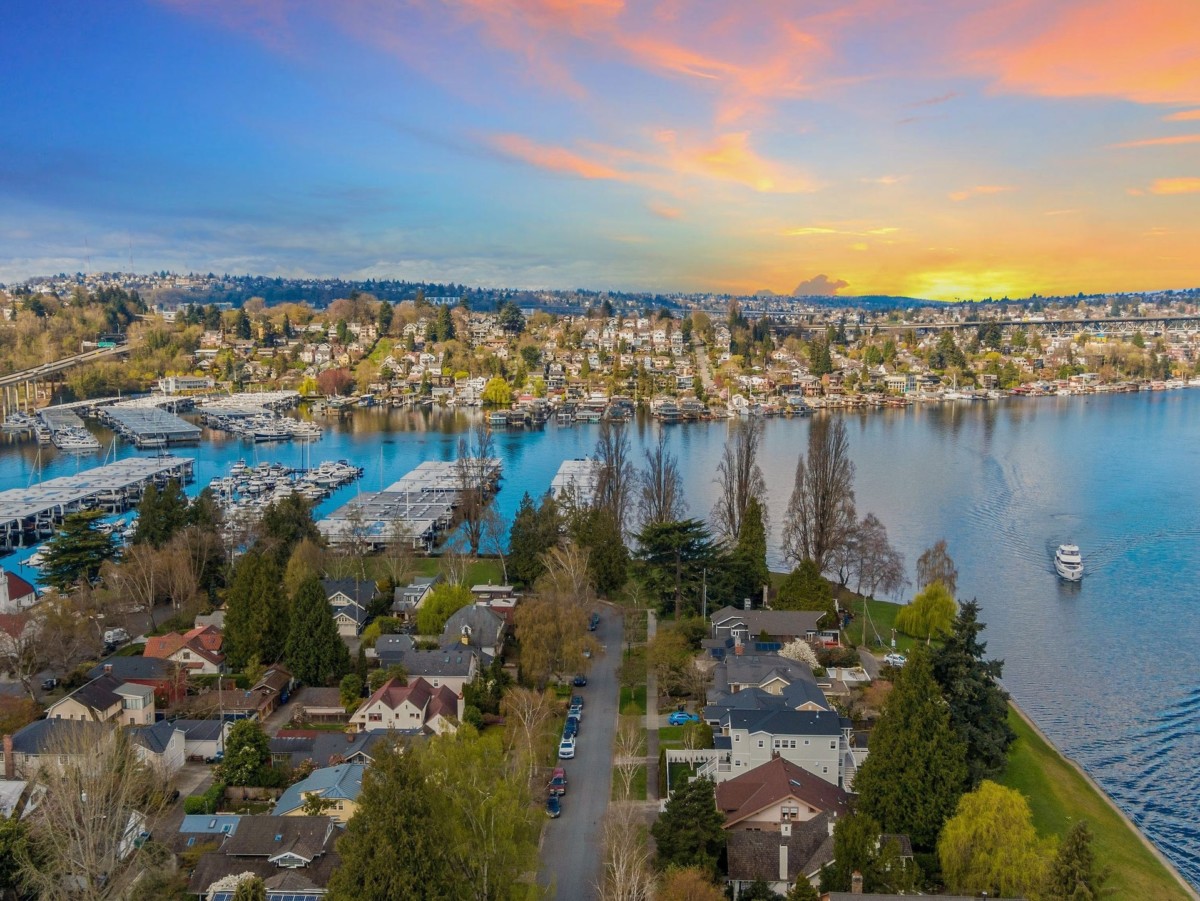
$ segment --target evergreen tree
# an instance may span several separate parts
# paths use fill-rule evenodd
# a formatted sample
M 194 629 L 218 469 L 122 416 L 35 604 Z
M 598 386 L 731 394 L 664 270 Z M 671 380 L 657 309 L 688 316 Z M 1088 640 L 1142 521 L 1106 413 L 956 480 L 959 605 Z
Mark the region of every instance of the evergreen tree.
M 454 339 L 456 335 L 454 323 L 449 306 L 441 306 L 438 311 L 435 328 L 437 340 L 442 342 Z
M 576 512 L 572 522 L 571 532 L 573 539 L 582 547 L 588 549 L 588 570 L 597 591 L 603 595 L 612 594 L 624 586 L 628 576 L 629 554 L 622 537 L 620 525 L 608 510 L 596 507 Z
M 453 901 L 474 896 L 465 874 L 453 865 L 450 851 L 453 845 L 447 817 L 456 815 L 427 786 L 420 753 L 411 748 L 402 752 L 385 744 L 365 774 L 357 812 L 336 845 L 342 863 L 333 873 L 328 889 L 328 901 L 391 901 L 398 898 L 418 901 Z
M 546 570 L 541 556 L 549 549 L 539 508 L 535 506 L 530 496 L 527 492 L 522 498 L 511 527 L 507 565 L 510 576 L 518 585 L 532 585 Z M 548 504 L 553 504 L 553 500 L 543 500 L 543 508 Z
M 115 557 L 117 552 L 117 546 L 112 535 L 102 533 L 96 527 L 96 521 L 104 514 L 100 511 L 87 511 L 67 515 L 62 525 L 49 540 L 41 572 L 48 583 L 60 589 L 66 589 L 82 579 L 92 580 L 96 578 L 103 563 Z
M 817 889 L 802 875 L 801 875 L 786 897 L 786 901 L 821 901 L 821 896 Z
M 335 679 L 339 679 L 351 669 L 348 648 L 338 633 L 321 580 L 311 576 L 301 584 L 294 599 L 290 626 L 284 654 L 286 664 L 298 680 L 308 685 L 322 686 Z
M 154 484 L 148 485 L 138 509 L 137 526 L 134 539 L 134 543 L 147 543 L 159 549 L 188 523 L 188 500 L 178 480 L 172 478 L 160 491 Z
M 186 520 L 187 525 L 196 525 L 208 531 L 215 531 L 221 527 L 223 520 L 221 511 L 211 487 L 205 487 L 190 504 L 187 509 Z
M 218 768 L 218 778 L 229 785 L 242 786 L 255 786 L 260 784 L 263 770 L 269 767 L 270 761 L 269 737 L 258 720 L 243 719 L 236 722 L 230 730 L 224 745 L 224 756 Z
M 266 507 L 260 520 L 258 545 L 271 553 L 281 570 L 285 567 L 294 549 L 302 540 L 307 539 L 319 546 L 323 546 L 323 538 L 312 517 L 312 505 L 302 496 L 294 492 L 281 500 L 273 502 Z
M 715 785 L 710 779 L 701 778 L 681 786 L 675 790 L 662 813 L 650 829 L 655 840 L 660 868 L 676 865 L 682 867 L 696 866 L 714 873 L 726 839 L 723 827 L 724 819 L 715 802 Z
M 831 586 L 827 580 L 822 576 L 817 563 L 809 559 L 804 559 L 781 583 L 773 607 L 782 610 L 807 610 L 820 611 L 827 614 L 827 625 L 832 626 L 836 615 Z
M 1099 867 L 1093 844 L 1093 836 L 1087 821 L 1081 820 L 1073 824 L 1049 865 L 1041 896 L 1044 901 L 1098 901 L 1107 894 L 1104 885 L 1110 874 L 1109 867 Z
M 234 329 L 236 336 L 240 339 L 246 340 L 251 338 L 251 323 L 249 317 L 243 309 L 239 309 L 235 318 Z
M 748 500 L 735 548 L 729 556 L 728 569 L 733 582 L 732 595 L 735 601 L 747 597 L 753 599 L 760 598 L 763 586 L 769 584 L 770 577 L 766 561 L 766 535 L 764 511 L 758 498 L 753 496 Z
M 932 673 L 948 703 L 952 728 L 966 744 L 970 787 L 975 787 L 984 779 L 998 774 L 1006 767 L 1008 751 L 1016 736 L 1008 723 L 1008 696 L 999 684 L 1004 662 L 999 660 L 984 661 L 987 643 L 978 639 L 985 625 L 978 621 L 979 604 L 973 600 L 962 605 L 944 645 L 932 652 Z
M 387 335 L 390 330 L 393 320 L 394 310 L 392 306 L 387 300 L 381 302 L 377 312 L 377 324 L 378 332 L 381 337 Z
M 254 657 L 267 664 L 280 660 L 289 631 L 289 610 L 282 584 L 282 573 L 274 558 L 252 548 L 237 562 L 226 598 L 225 649 L 229 665 L 236 670 L 244 666 Z
M 907 834 L 917 850 L 932 850 L 944 822 L 953 812 L 967 781 L 966 746 L 951 728 L 949 710 L 933 678 L 929 655 L 919 647 L 901 670 L 871 738 L 871 752 L 856 776 L 855 788 L 859 793 L 859 810 L 875 819 L 886 833 Z
M 679 521 L 647 524 L 637 536 L 636 573 L 665 614 L 673 613 L 677 618 L 686 614 L 699 614 L 701 605 L 702 586 L 706 570 L 711 578 L 715 575 L 722 555 L 706 524 L 693 518 Z
M 821 875 L 821 886 L 823 891 L 850 891 L 852 874 L 856 871 L 863 875 L 865 891 L 872 891 L 876 888 L 874 876 L 877 847 L 881 832 L 878 822 L 868 815 L 858 812 L 851 815 L 839 818 L 835 826 L 833 861 L 824 868 Z

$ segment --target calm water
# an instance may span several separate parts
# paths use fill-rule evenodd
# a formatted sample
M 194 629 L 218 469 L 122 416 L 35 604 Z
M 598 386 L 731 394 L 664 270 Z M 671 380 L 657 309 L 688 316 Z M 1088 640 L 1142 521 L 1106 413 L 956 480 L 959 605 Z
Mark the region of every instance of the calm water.
M 1079 760 L 1194 884 L 1200 884 L 1200 833 L 1196 816 L 1200 789 L 1200 672 L 1189 651 L 1200 638 L 1200 595 L 1194 579 L 1200 561 L 1200 390 L 1146 394 L 1014 400 L 851 415 L 848 420 L 859 512 L 875 511 L 912 567 L 921 550 L 944 536 L 960 571 L 960 596 L 980 599 L 991 653 L 1006 660 L 1005 682 L 1020 704 L 1065 752 Z M 312 445 L 249 445 L 210 434 L 197 451 L 197 486 L 224 472 L 235 459 L 275 460 L 294 465 L 346 457 L 367 468 L 361 491 L 389 484 L 423 459 L 454 459 L 456 440 L 471 422 L 470 414 L 361 411 L 342 421 L 327 419 L 324 439 Z M 497 505 L 510 519 L 524 491 L 543 493 L 562 459 L 586 455 L 594 446 L 596 427 L 549 427 L 544 432 L 497 434 L 505 479 Z M 714 498 L 712 478 L 729 426 L 714 423 L 666 426 L 683 468 L 692 515 L 707 516 Z M 797 456 L 806 439 L 809 424 L 801 419 L 767 422 L 763 464 L 769 490 L 773 565 L 778 563 L 779 535 Z M 38 449 L 6 440 L 0 447 L 0 489 L 25 484 L 34 476 Z M 1088 571 L 1081 586 L 1060 583 L 1051 566 L 1054 547 L 1067 540 L 1080 544 Z M 41 467 L 45 478 L 99 463 L 100 455 L 78 461 L 42 450 Z M 655 422 L 631 425 L 636 457 L 658 434 Z M 359 489 L 349 486 L 324 503 L 318 513 L 338 505 Z

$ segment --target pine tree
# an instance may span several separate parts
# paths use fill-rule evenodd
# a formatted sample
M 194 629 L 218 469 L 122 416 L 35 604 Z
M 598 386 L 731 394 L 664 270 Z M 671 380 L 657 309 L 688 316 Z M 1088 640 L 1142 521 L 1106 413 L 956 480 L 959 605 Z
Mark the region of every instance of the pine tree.
M 752 496 L 747 503 L 736 545 L 729 559 L 729 564 L 735 583 L 732 587 L 735 601 L 748 597 L 754 599 L 760 596 L 764 585 L 769 584 L 769 572 L 766 561 L 766 534 L 764 510 L 758 498 Z
M 510 532 L 509 553 L 507 562 L 510 575 L 517 584 L 530 585 L 546 570 L 540 556 L 548 549 L 543 544 L 543 538 L 539 526 L 537 510 L 529 494 L 525 492 L 514 517 Z
M 450 862 L 450 829 L 445 817 L 456 815 L 429 790 L 418 751 L 411 748 L 403 752 L 384 746 L 365 775 L 358 809 L 336 846 L 342 863 L 334 872 L 328 887 L 328 901 L 390 901 L 394 899 L 420 899 L 424 901 L 454 901 L 474 895 L 463 874 Z
M 66 515 L 62 525 L 47 544 L 42 573 L 47 582 L 60 589 L 66 589 L 82 579 L 92 580 L 96 578 L 103 563 L 115 557 L 117 549 L 112 536 L 99 532 L 95 523 L 103 514 L 99 511 L 89 511 Z
M 282 574 L 274 558 L 252 548 L 237 562 L 226 598 L 225 649 L 230 666 L 239 670 L 254 656 L 266 664 L 280 660 L 289 631 L 289 610 L 282 584 Z
M 298 680 L 309 685 L 322 686 L 334 679 L 339 679 L 350 670 L 351 664 L 348 650 L 337 630 L 324 589 L 319 579 L 311 577 L 301 584 L 294 600 L 290 628 L 284 654 L 286 664 Z
M 188 500 L 178 480 L 172 478 L 161 490 L 152 484 L 148 486 L 138 507 L 137 526 L 134 539 L 135 543 L 147 543 L 159 549 L 188 523 Z
M 1105 894 L 1104 885 L 1110 874 L 1109 868 L 1098 867 L 1093 844 L 1093 835 L 1086 821 L 1080 820 L 1071 827 L 1050 865 L 1042 895 L 1043 901 L 1099 901 Z
M 312 506 L 304 497 L 294 492 L 281 500 L 273 502 L 264 510 L 260 523 L 260 537 L 258 543 L 262 548 L 271 552 L 280 568 L 285 567 L 294 549 L 302 540 L 307 539 L 319 546 L 323 545 L 323 538 L 312 517 Z
M 714 872 L 726 839 L 723 827 L 724 817 L 716 807 L 714 782 L 701 777 L 676 789 L 668 802 L 665 810 L 650 829 L 656 844 L 659 864 L 663 868 L 673 865 L 682 867 L 695 866 Z
M 915 849 L 932 851 L 945 820 L 952 815 L 967 782 L 966 746 L 951 728 L 949 710 L 933 678 L 929 657 L 923 648 L 917 648 L 899 674 L 871 740 L 871 751 L 856 777 L 855 788 L 860 794 L 858 810 L 874 818 L 886 833 L 908 834 Z
M 1003 660 L 984 660 L 987 643 L 978 639 L 985 625 L 978 622 L 979 604 L 973 600 L 963 604 L 944 645 L 932 652 L 932 673 L 948 703 L 952 728 L 966 744 L 970 787 L 975 787 L 984 779 L 999 773 L 1005 767 L 1009 748 L 1016 736 L 1008 723 L 1008 696 L 998 683 L 1003 667 Z

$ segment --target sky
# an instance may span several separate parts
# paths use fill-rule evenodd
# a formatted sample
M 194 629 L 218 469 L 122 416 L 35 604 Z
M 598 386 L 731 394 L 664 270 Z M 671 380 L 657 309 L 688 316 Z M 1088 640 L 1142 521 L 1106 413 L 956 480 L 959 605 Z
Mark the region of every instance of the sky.
M 448 281 L 492 287 L 904 295 L 946 300 L 1200 286 L 1200 4 L 1193 0 L 660 0 L 125 0 L 121 3 L 12 1 L 0 13 L 0 283 L 64 271 L 159 270 Z

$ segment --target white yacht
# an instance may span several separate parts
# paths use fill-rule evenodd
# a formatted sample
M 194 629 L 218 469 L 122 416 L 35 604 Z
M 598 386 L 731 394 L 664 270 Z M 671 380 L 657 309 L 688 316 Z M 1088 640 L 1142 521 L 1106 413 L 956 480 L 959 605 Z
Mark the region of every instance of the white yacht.
M 1060 577 L 1069 581 L 1078 581 L 1082 579 L 1083 573 L 1083 563 L 1078 546 L 1070 544 L 1059 545 L 1055 555 L 1055 569 Z

